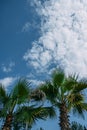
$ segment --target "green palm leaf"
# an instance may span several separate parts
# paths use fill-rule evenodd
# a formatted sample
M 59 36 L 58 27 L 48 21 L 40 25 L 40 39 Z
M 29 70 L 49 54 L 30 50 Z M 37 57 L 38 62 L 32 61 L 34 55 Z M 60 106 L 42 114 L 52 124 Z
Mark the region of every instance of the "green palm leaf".
M 77 85 L 78 84 L 77 79 L 78 79 L 78 75 L 72 75 L 70 76 L 65 78 L 64 87 L 65 87 L 67 91 L 72 91 L 70 90 L 74 89 L 75 85 Z
M 11 94 L 11 95 L 13 101 L 17 100 L 17 104 L 21 104 L 21 103 L 25 102 L 26 99 L 29 99 L 29 95 L 30 91 L 31 91 L 29 87 L 30 85 L 28 81 L 24 79 L 20 79 L 14 88 Z
M 53 73 L 52 77 L 52 81 L 50 81 L 44 84 L 40 89 L 42 89 L 45 93 L 48 101 L 49 99 L 51 103 L 55 106 L 59 108 L 60 112 L 60 117 L 61 117 L 60 119 L 61 129 L 66 129 L 66 126 L 68 130 L 69 129 L 69 125 L 68 112 L 73 109 L 75 111 L 82 115 L 83 115 L 84 111 L 87 110 L 87 104 L 85 102 L 84 94 L 82 94 L 82 91 L 87 88 L 87 81 L 83 80 L 78 81 L 80 80 L 79 79 L 78 75 L 74 74 L 75 75 L 71 75 L 67 77 L 66 76 L 63 71 L 62 71 L 58 69 L 58 70 L 56 69 Z M 66 125 L 67 123 L 67 127 Z
M 63 83 L 65 75 L 62 69 L 57 69 L 53 72 L 52 77 L 52 81 L 54 86 L 59 86 L 57 87 L 61 86 L 62 82 Z
M 75 93 L 80 92 L 87 88 L 87 81 L 83 80 L 82 80 L 78 82 L 74 88 L 73 92 L 77 92 Z
M 1 85 L 0 86 L 0 103 L 1 101 L 4 105 L 9 99 L 9 97 L 6 92 L 5 88 Z
M 28 106 L 24 106 L 19 109 L 18 110 L 15 114 L 16 116 L 16 121 L 21 122 L 27 123 L 26 122 L 30 125 L 28 126 L 30 126 L 35 123 L 36 123 L 36 121 L 40 119 L 45 120 L 48 116 L 53 118 L 54 116 L 55 118 L 55 114 L 56 115 L 54 110 L 53 107 L 42 107 Z
M 46 82 L 46 83 L 41 85 L 39 88 L 41 90 L 46 94 L 46 98 L 52 102 L 54 101 L 58 94 L 58 90 L 57 87 L 53 86 L 51 82 Z
M 30 98 L 34 100 L 35 101 L 43 101 L 46 97 L 45 93 L 41 90 L 38 88 L 34 90 L 33 90 L 30 95 Z

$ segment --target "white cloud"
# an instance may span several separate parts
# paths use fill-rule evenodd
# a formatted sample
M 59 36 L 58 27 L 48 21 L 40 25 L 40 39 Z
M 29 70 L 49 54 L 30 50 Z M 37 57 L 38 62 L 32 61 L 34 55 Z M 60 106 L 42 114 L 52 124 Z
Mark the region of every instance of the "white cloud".
M 29 30 L 31 26 L 32 25 L 28 22 L 26 23 L 25 24 L 22 29 L 22 32 L 26 32 L 29 31 Z
M 7 72 L 5 73 L 11 72 L 14 66 L 15 66 L 15 62 L 11 62 L 7 65 L 3 64 L 2 67 L 3 72 Z
M 32 30 L 33 29 L 39 29 L 39 26 L 37 22 L 36 21 L 32 21 L 32 24 L 31 22 L 27 22 L 23 25 L 22 30 L 22 32 L 28 32 Z
M 10 77 L 5 77 L 7 78 L 0 79 L 0 84 L 2 84 L 7 90 L 7 87 L 11 85 L 15 82 L 16 78 Z
M 85 0 L 53 0 L 45 1 L 43 5 L 42 6 L 40 0 L 34 0 L 34 4 L 36 8 L 36 10 L 38 14 L 41 18 L 41 36 L 38 40 L 38 41 L 33 42 L 31 50 L 29 50 L 25 53 L 24 58 L 28 63 L 30 66 L 30 64 L 37 70 L 45 72 L 46 69 L 53 69 L 49 67 L 54 63 L 57 68 L 59 65 L 64 67 L 66 73 L 78 73 L 82 76 L 87 76 L 87 30 L 87 1 Z
M 26 77 L 29 82 L 29 83 L 35 87 L 43 83 L 44 81 L 40 78 L 36 78 L 34 71 L 33 73 L 28 74 Z
M 33 86 L 36 86 L 34 87 L 38 86 L 43 83 L 43 81 L 35 79 L 30 79 L 32 80 L 29 80 Z

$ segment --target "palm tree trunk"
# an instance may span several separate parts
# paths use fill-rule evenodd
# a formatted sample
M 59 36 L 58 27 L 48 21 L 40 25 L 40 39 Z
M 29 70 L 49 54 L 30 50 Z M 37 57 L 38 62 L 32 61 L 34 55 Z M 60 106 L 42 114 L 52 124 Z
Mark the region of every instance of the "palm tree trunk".
M 7 116 L 4 124 L 2 130 L 11 130 L 12 117 L 12 114 L 10 112 Z
M 69 117 L 67 112 L 67 108 L 65 102 L 63 102 L 62 104 L 61 102 L 60 109 L 60 118 L 59 116 L 60 120 L 60 123 L 59 123 L 61 130 L 72 130 L 70 128 Z
M 28 122 L 26 122 L 26 125 L 25 130 L 31 130 L 31 125 L 30 127 Z
M 26 121 L 26 126 L 25 130 L 28 130 L 28 123 Z

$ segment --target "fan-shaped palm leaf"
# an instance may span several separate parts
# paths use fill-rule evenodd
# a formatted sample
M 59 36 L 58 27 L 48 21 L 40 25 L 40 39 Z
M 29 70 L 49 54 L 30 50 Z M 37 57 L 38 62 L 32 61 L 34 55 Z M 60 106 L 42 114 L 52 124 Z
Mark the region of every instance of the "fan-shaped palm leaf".
M 18 105 L 19 104 L 22 103 L 27 99 L 29 99 L 30 87 L 29 88 L 30 84 L 26 79 L 20 79 L 14 88 L 11 94 L 11 96 L 13 100 L 17 100 Z
M 27 123 L 29 127 L 33 125 L 35 122 L 36 124 L 36 121 L 40 119 L 45 120 L 48 116 L 52 118 L 56 116 L 54 115 L 56 115 L 54 110 L 53 107 L 43 107 L 39 106 L 41 107 L 35 107 L 34 105 L 32 106 L 24 106 L 18 109 L 19 110 L 15 113 L 16 117 L 15 115 L 16 119 L 17 122 L 22 122 L 26 124 Z
M 57 69 L 53 71 L 52 76 L 52 82 L 54 86 L 59 86 L 57 87 L 61 86 L 62 82 L 63 83 L 65 76 L 65 75 L 62 69 Z

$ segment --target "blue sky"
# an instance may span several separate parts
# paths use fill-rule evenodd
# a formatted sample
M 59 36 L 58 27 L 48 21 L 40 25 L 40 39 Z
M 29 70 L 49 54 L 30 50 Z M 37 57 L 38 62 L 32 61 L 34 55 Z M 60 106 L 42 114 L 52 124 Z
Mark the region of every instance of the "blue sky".
M 35 78 L 32 74 L 36 73 L 34 69 L 32 69 L 32 66 L 28 66 L 26 62 L 23 58 L 24 55 L 26 51 L 32 47 L 32 42 L 38 39 L 40 35 L 39 29 L 39 25 L 40 19 L 37 14 L 34 8 L 35 7 L 30 6 L 30 2 L 28 2 L 25 0 L 4 0 L 0 0 L 0 82 L 9 90 L 12 86 L 13 88 L 13 84 L 18 77 L 25 76 L 23 77 L 29 76 L 29 77 L 32 81 L 33 82 L 37 82 L 37 84 L 39 83 L 39 79 Z M 42 122 L 40 122 L 41 125 L 34 126 L 34 129 L 38 128 L 42 125 L 43 127 Z M 50 124 L 45 122 L 45 126 L 46 128 L 51 125 Z M 36 75 L 38 75 L 37 73 Z
M 1 72 L 0 79 L 2 79 L 8 77 L 24 76 L 29 74 L 31 69 L 31 68 L 26 66 L 26 62 L 23 60 L 23 56 L 27 50 L 27 49 L 32 47 L 31 46 L 32 41 L 37 39 L 39 35 L 38 30 L 36 27 L 32 27 L 28 25 L 32 23 L 33 23 L 36 21 L 37 21 L 36 24 L 39 23 L 39 19 L 36 15 L 35 13 L 35 9 L 31 7 L 29 3 L 28 4 L 26 0 L 16 1 L 18 0 L 0 0 L 0 54 L 1 52 L 0 61 L 0 74 Z
M 47 0 L 0 0 L 0 83 L 1 83 L 8 89 L 10 85 L 12 87 L 13 84 L 17 78 L 23 76 L 27 77 L 31 80 L 34 85 L 40 83 L 44 80 L 48 78 L 54 68 L 61 66 L 64 68 L 66 75 L 73 73 L 76 73 L 80 75 L 80 77 L 86 77 L 87 75 L 87 19 L 87 1 L 83 0 Z M 59 126 L 55 125 L 55 130 L 57 130 Z M 53 127 L 50 127 L 50 130 L 53 130 L 54 125 L 52 124 Z M 45 128 L 45 130 L 48 130 L 48 128 Z M 51 126 L 50 123 L 49 126 Z

